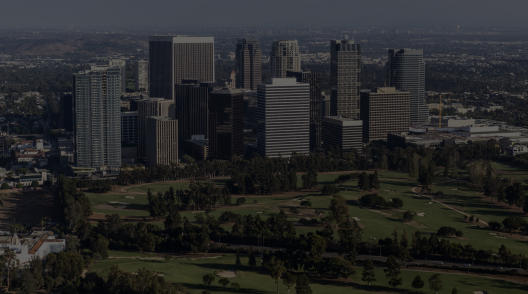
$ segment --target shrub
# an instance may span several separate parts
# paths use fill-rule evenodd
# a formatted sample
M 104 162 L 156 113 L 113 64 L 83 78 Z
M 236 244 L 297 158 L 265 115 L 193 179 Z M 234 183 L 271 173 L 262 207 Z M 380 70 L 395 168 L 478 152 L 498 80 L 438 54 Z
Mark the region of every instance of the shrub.
M 340 191 L 341 190 L 334 185 L 325 184 L 322 189 L 321 192 L 323 195 L 327 195 L 338 194 Z
M 34 187 L 39 187 L 39 182 L 37 180 L 33 180 L 31 186 Z
M 231 211 L 224 211 L 217 220 L 221 223 L 224 223 L 235 222 L 237 219 L 242 225 L 243 221 L 243 216 L 239 214 L 235 213 Z
M 475 218 L 472 214 L 469 218 L 469 221 L 472 222 L 476 219 Z
M 481 221 L 480 220 L 479 218 L 476 218 L 476 222 L 477 224 Z
M 502 226 L 500 222 L 496 221 L 489 221 L 488 224 L 491 229 L 496 230 L 500 229 Z
M 17 183 L 15 187 L 18 188 L 23 188 L 23 184 L 21 183 Z
M 241 197 L 237 199 L 236 202 L 236 206 L 238 206 L 245 203 L 246 199 L 243 197 Z
M 1 184 L 0 189 L 5 190 L 5 189 L 9 189 L 11 187 L 6 183 L 2 183 L 2 186 Z
M 311 207 L 312 205 L 312 203 L 308 200 L 305 200 L 301 201 L 301 206 L 306 207 Z
M 373 207 L 386 208 L 391 206 L 384 198 L 380 196 L 376 193 L 372 194 L 368 194 L 361 197 L 359 201 L 363 205 L 369 207 Z
M 439 228 L 437 232 L 438 235 L 443 236 L 452 236 L 457 234 L 457 230 L 455 228 L 447 226 L 442 226 L 444 227 Z
M 297 208 L 293 207 L 290 207 L 289 210 L 291 213 L 297 214 L 299 212 Z
M 463 237 L 463 232 L 461 230 L 457 230 L 455 234 L 457 237 Z
M 413 220 L 415 214 L 409 211 L 405 211 L 403 215 L 403 219 L 408 222 Z
M 253 201 L 254 204 L 257 204 L 258 202 L 257 198 L 256 200 L 255 198 Z
M 391 198 L 392 202 L 391 206 L 396 209 L 398 209 L 402 207 L 403 207 L 403 201 L 399 198 Z

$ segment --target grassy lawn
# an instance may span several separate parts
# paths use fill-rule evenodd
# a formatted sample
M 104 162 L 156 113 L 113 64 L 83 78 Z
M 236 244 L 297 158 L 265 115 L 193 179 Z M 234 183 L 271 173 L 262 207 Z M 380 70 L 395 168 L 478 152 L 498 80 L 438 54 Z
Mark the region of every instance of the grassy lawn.
M 120 257 L 157 257 L 156 255 L 152 254 L 146 254 L 137 252 L 125 251 L 121 251 L 109 250 L 109 256 Z
M 229 288 L 224 289 L 218 282 L 219 278 L 209 287 L 203 285 L 202 280 L 203 275 L 223 270 L 236 270 L 237 277 L 228 280 L 239 283 L 241 287 L 240 293 L 276 293 L 276 284 L 265 269 L 259 267 L 252 270 L 247 266 L 247 258 L 243 257 L 241 259 L 243 266 L 235 266 L 235 257 L 231 255 L 215 258 L 209 258 L 197 260 L 172 260 L 168 262 L 161 260 L 113 259 L 102 261 L 95 264 L 90 270 L 103 276 L 107 275 L 106 269 L 112 264 L 117 264 L 122 269 L 129 272 L 135 272 L 142 267 L 164 274 L 164 278 L 169 281 L 182 284 L 193 293 L 200 293 L 206 289 L 214 293 L 237 293 Z M 501 293 L 516 294 L 526 293 L 528 286 L 504 281 L 471 276 L 447 274 L 440 274 L 445 288 L 439 293 L 449 293 L 456 286 L 459 293 L 472 293 L 476 291 L 486 291 L 490 293 Z M 370 293 L 394 292 L 389 286 L 382 269 L 376 269 L 376 275 L 377 281 L 373 282 L 371 287 L 367 287 L 366 283 L 361 281 L 361 269 L 357 269 L 357 274 L 351 278 L 355 280 L 321 280 L 311 279 L 311 286 L 314 294 L 321 293 L 359 293 L 363 294 Z M 425 282 L 425 286 L 422 290 L 423 293 L 435 293 L 429 289 L 428 280 L 433 273 L 409 271 L 403 270 L 401 276 L 403 280 L 403 285 L 397 288 L 397 292 L 407 291 L 414 292 L 411 283 L 415 276 L 419 273 Z M 279 289 L 282 294 L 287 292 L 286 287 L 279 283 Z M 295 293 L 293 288 L 290 293 Z
M 408 210 L 425 213 L 425 217 L 415 216 L 414 220 L 421 224 L 420 228 L 406 224 L 399 219 L 361 208 L 354 201 L 364 194 L 356 188 L 357 182 L 349 182 L 340 186 L 342 196 L 346 199 L 349 206 L 351 216 L 359 218 L 361 223 L 365 226 L 363 233 L 363 240 L 372 240 L 376 242 L 381 238 L 388 238 L 396 227 L 400 235 L 407 229 L 409 241 L 416 229 L 424 233 L 435 233 L 441 226 L 450 226 L 463 231 L 465 240 L 452 239 L 451 241 L 459 243 L 463 245 L 470 244 L 476 249 L 492 250 L 496 251 L 503 244 L 514 252 L 524 252 L 526 248 L 526 242 L 509 239 L 500 239 L 488 234 L 492 231 L 472 226 L 464 220 L 461 214 L 437 203 L 429 204 L 430 198 L 416 196 L 410 189 L 419 184 L 408 177 L 407 173 L 393 172 L 381 172 L 379 194 L 386 198 L 400 197 L 404 203 L 403 210 Z M 265 219 L 283 209 L 289 214 L 289 220 L 296 221 L 317 209 L 328 213 L 330 204 L 331 196 L 324 196 L 319 192 L 308 192 L 301 197 L 311 200 L 313 206 L 307 211 L 299 207 L 300 215 L 293 215 L 288 212 L 288 207 L 300 204 L 292 199 L 296 197 L 285 197 L 280 194 L 270 197 L 246 197 L 246 204 L 239 206 L 225 206 L 219 204 L 211 214 L 217 218 L 225 211 L 231 211 L 244 215 L 251 214 Z M 491 207 L 493 205 L 482 200 L 475 190 L 460 182 L 449 182 L 433 186 L 433 192 L 440 191 L 444 192 L 444 201 L 448 204 L 460 207 L 462 202 L 467 203 L 466 213 L 473 215 L 485 221 L 495 220 L 501 221 L 508 216 L 516 213 L 506 209 Z M 145 209 L 148 202 L 145 195 L 131 193 L 132 199 L 126 198 L 127 195 L 97 194 L 87 193 L 93 206 L 114 201 L 130 203 L 129 208 Z M 146 192 L 150 187 L 153 192 L 160 191 L 166 191 L 171 185 L 176 189 L 183 189 L 189 186 L 187 182 L 153 184 L 136 187 L 129 189 L 139 192 Z M 104 210 L 94 209 L 95 212 L 110 214 L 118 213 L 123 216 L 149 216 L 148 211 L 118 210 Z M 332 183 L 340 174 L 320 174 L 318 178 L 319 184 Z M 298 235 L 322 229 L 313 227 L 297 227 Z M 179 213 L 191 220 L 195 220 L 196 214 L 205 212 L 186 211 Z M 218 184 L 224 183 L 226 179 L 212 181 Z M 503 168 L 499 163 L 493 163 L 496 169 Z M 231 203 L 235 203 L 240 196 L 234 196 Z M 231 225 L 223 225 L 226 230 L 231 231 Z M 403 213 L 388 212 L 396 216 Z M 163 228 L 163 223 L 157 222 L 156 224 Z M 257 203 L 252 202 L 257 199 Z

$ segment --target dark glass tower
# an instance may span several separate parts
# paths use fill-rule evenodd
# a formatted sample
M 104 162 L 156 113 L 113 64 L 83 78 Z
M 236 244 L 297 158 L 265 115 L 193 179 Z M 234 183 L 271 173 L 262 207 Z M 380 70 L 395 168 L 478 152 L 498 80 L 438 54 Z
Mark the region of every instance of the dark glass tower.
M 208 136 L 209 140 L 209 157 L 215 159 L 224 159 L 229 160 L 232 155 L 243 156 L 244 152 L 243 135 L 243 131 L 244 117 L 243 119 L 244 105 L 243 94 L 240 90 L 228 89 L 215 89 L 209 95 L 209 132 Z
M 181 84 L 175 84 L 175 117 L 178 121 L 178 140 L 180 148 L 184 148 L 187 140 L 191 139 L 191 136 L 196 135 L 203 135 L 207 140 L 208 136 L 208 108 L 209 94 L 214 88 L 216 84 L 211 82 L 203 83 L 199 80 L 188 80 L 184 79 Z
M 346 40 L 331 40 L 331 66 L 330 70 L 331 78 L 331 115 L 336 116 L 347 117 L 353 119 L 359 119 L 360 113 L 360 98 L 359 89 L 360 91 L 361 48 L 360 44 L 356 44 L 352 41 Z
M 239 40 L 236 46 L 235 56 L 236 66 L 236 88 L 250 89 L 256 92 L 257 84 L 262 83 L 262 77 L 261 73 L 262 67 L 262 52 L 260 48 L 260 44 L 258 40 L 248 39 L 243 38 Z
M 287 73 L 287 77 L 295 77 L 298 83 L 306 83 L 310 85 L 310 150 L 321 150 L 322 138 L 322 97 L 321 93 L 322 73 L 318 72 L 312 72 L 306 71 L 302 72 L 288 71 Z
M 429 112 L 425 99 L 425 64 L 423 58 L 423 50 L 403 49 L 396 50 L 394 49 L 388 49 L 388 56 L 387 68 L 389 87 L 394 87 L 398 90 L 408 92 L 410 92 L 410 124 L 420 124 L 427 121 Z

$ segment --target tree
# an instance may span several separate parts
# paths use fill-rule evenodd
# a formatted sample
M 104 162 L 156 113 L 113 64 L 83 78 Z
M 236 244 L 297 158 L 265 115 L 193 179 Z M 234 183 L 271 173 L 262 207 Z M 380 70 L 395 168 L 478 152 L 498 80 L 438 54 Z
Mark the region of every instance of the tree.
M 109 242 L 106 238 L 99 234 L 98 234 L 96 238 L 91 238 L 90 243 L 90 248 L 94 254 L 100 254 L 103 260 L 108 258 Z
M 309 278 L 304 274 L 296 278 L 296 284 L 295 288 L 296 290 L 296 294 L 312 294 L 312 291 L 310 286 L 309 285 Z
M 66 239 L 66 247 L 65 251 L 68 252 L 77 252 L 79 247 L 80 247 L 80 240 L 74 236 L 72 235 L 68 235 L 68 236 Z
M 364 266 L 361 280 L 367 282 L 369 287 L 372 281 L 376 281 L 375 276 L 375 274 L 373 262 L 371 259 L 367 259 L 364 264 Z
M 279 293 L 279 282 L 281 277 L 287 270 L 283 262 L 274 256 L 273 256 L 270 261 L 266 263 L 266 267 L 270 272 L 271 277 L 274 279 L 277 286 L 277 294 Z
M 519 182 L 517 182 L 512 185 L 506 188 L 505 192 L 506 194 L 506 200 L 507 200 L 510 207 L 514 205 L 514 204 L 518 206 L 517 207 L 521 208 L 524 201 L 525 195 L 525 193 L 522 184 Z
M 504 228 L 507 229 L 512 235 L 512 231 L 518 229 L 526 224 L 526 221 L 522 218 L 518 216 L 514 215 L 507 218 L 502 221 Z
M 230 204 L 231 204 L 231 194 L 227 185 L 224 185 L 223 189 L 222 190 L 222 200 L 226 206 Z
M 300 205 L 306 208 L 309 207 L 313 206 L 312 205 L 311 201 L 307 200 L 303 200 Z
M 377 170 L 374 173 L 369 175 L 369 177 L 371 189 L 378 190 L 379 190 L 380 186 L 379 177 Z
M 296 277 L 290 273 L 288 272 L 286 272 L 282 280 L 283 285 L 287 287 L 288 292 L 287 293 L 289 294 L 291 288 L 295 285 L 296 281 Z
M 0 189 L 5 190 L 5 189 L 9 189 L 11 187 L 6 183 L 4 181 L 0 187 Z
M 371 181 L 370 177 L 366 172 L 362 172 L 359 177 L 358 184 L 357 188 L 358 187 L 361 190 L 366 191 L 371 189 Z
M 15 279 L 20 265 L 20 263 L 16 255 L 15 251 L 12 250 L 8 248 L 5 248 L 4 252 L 0 257 L 0 268 L 3 269 L 6 282 L 7 282 L 7 289 L 10 289 L 10 282 Z
M 231 287 L 236 291 L 239 291 L 241 287 L 239 283 L 231 283 Z
M 341 190 L 334 185 L 326 184 L 325 184 L 322 189 L 321 192 L 323 195 L 327 195 L 338 194 L 340 191 Z
M 430 289 L 435 291 L 435 293 L 438 293 L 438 291 L 443 289 L 443 287 L 442 282 L 440 278 L 440 274 L 434 274 L 429 280 L 430 285 Z
M 239 197 L 241 198 L 237 198 L 236 202 L 236 206 L 239 206 L 245 203 L 246 199 L 243 197 Z
M 412 282 L 412 287 L 417 290 L 418 293 L 422 287 L 423 289 L 424 285 L 424 281 L 422 280 L 420 275 L 416 275 L 415 279 Z
M 172 255 L 170 253 L 166 253 L 165 255 L 164 253 L 164 259 L 167 263 L 168 262 L 172 259 Z
M 252 247 L 251 246 L 249 250 L 249 254 L 248 258 L 249 256 L 248 264 L 251 268 L 252 270 L 253 268 L 253 267 L 257 265 L 256 258 Z
M 32 187 L 39 187 L 40 184 L 39 183 L 37 180 L 33 180 L 31 184 Z
M 230 282 L 227 278 L 223 278 L 219 280 L 218 283 L 222 285 L 224 288 L 231 283 Z
M 240 257 L 240 253 L 238 252 L 237 251 L 236 260 L 235 264 L 238 266 L 242 265 L 241 264 Z
M 386 264 L 387 269 L 384 269 L 387 278 L 390 278 L 389 283 L 390 286 L 394 288 L 402 284 L 402 278 L 398 278 L 401 272 L 400 269 L 401 265 L 397 262 L 397 260 L 394 256 L 390 255 L 387 259 Z
M 203 276 L 202 279 L 203 284 L 208 285 L 206 286 L 210 286 L 215 280 L 215 276 L 212 274 L 207 274 Z
M 345 199 L 340 195 L 334 195 L 332 200 L 331 201 L 330 209 L 334 220 L 336 223 L 336 225 L 343 222 L 349 218 L 349 208 L 347 204 Z
M 456 287 L 454 287 L 452 291 L 452 294 L 458 294 L 458 291 Z
M 345 259 L 349 261 L 354 265 L 357 254 L 356 249 L 358 245 L 362 240 L 362 231 L 358 224 L 356 220 L 351 221 L 347 218 L 344 222 L 340 223 L 339 230 L 338 229 L 339 242 L 341 249 L 345 256 Z
M 19 189 L 22 188 L 23 188 L 23 184 L 22 183 L 18 183 L 14 186 Z

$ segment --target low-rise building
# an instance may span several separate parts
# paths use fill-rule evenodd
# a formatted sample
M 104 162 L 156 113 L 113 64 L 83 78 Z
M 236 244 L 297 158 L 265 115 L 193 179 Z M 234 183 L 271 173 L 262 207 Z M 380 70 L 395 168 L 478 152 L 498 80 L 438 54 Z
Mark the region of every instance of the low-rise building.
M 44 259 L 49 253 L 58 253 L 64 251 L 66 247 L 66 239 L 56 239 L 52 231 L 34 231 L 29 234 L 24 236 L 15 234 L 11 235 L 0 236 L 0 254 L 2 254 L 7 248 L 15 251 L 17 259 L 18 259 L 21 265 L 25 265 L 33 259 L 37 257 Z
M 527 153 L 528 151 L 528 147 L 525 145 L 514 145 L 507 147 L 507 149 L 506 150 L 508 154 L 514 156 L 520 154 Z
M 338 147 L 343 152 L 348 152 L 353 149 L 356 149 L 360 154 L 362 153 L 363 139 L 362 133 L 363 129 L 363 125 L 361 120 L 355 120 L 348 118 L 333 116 L 328 116 L 323 118 L 322 127 L 323 148 L 327 150 Z

